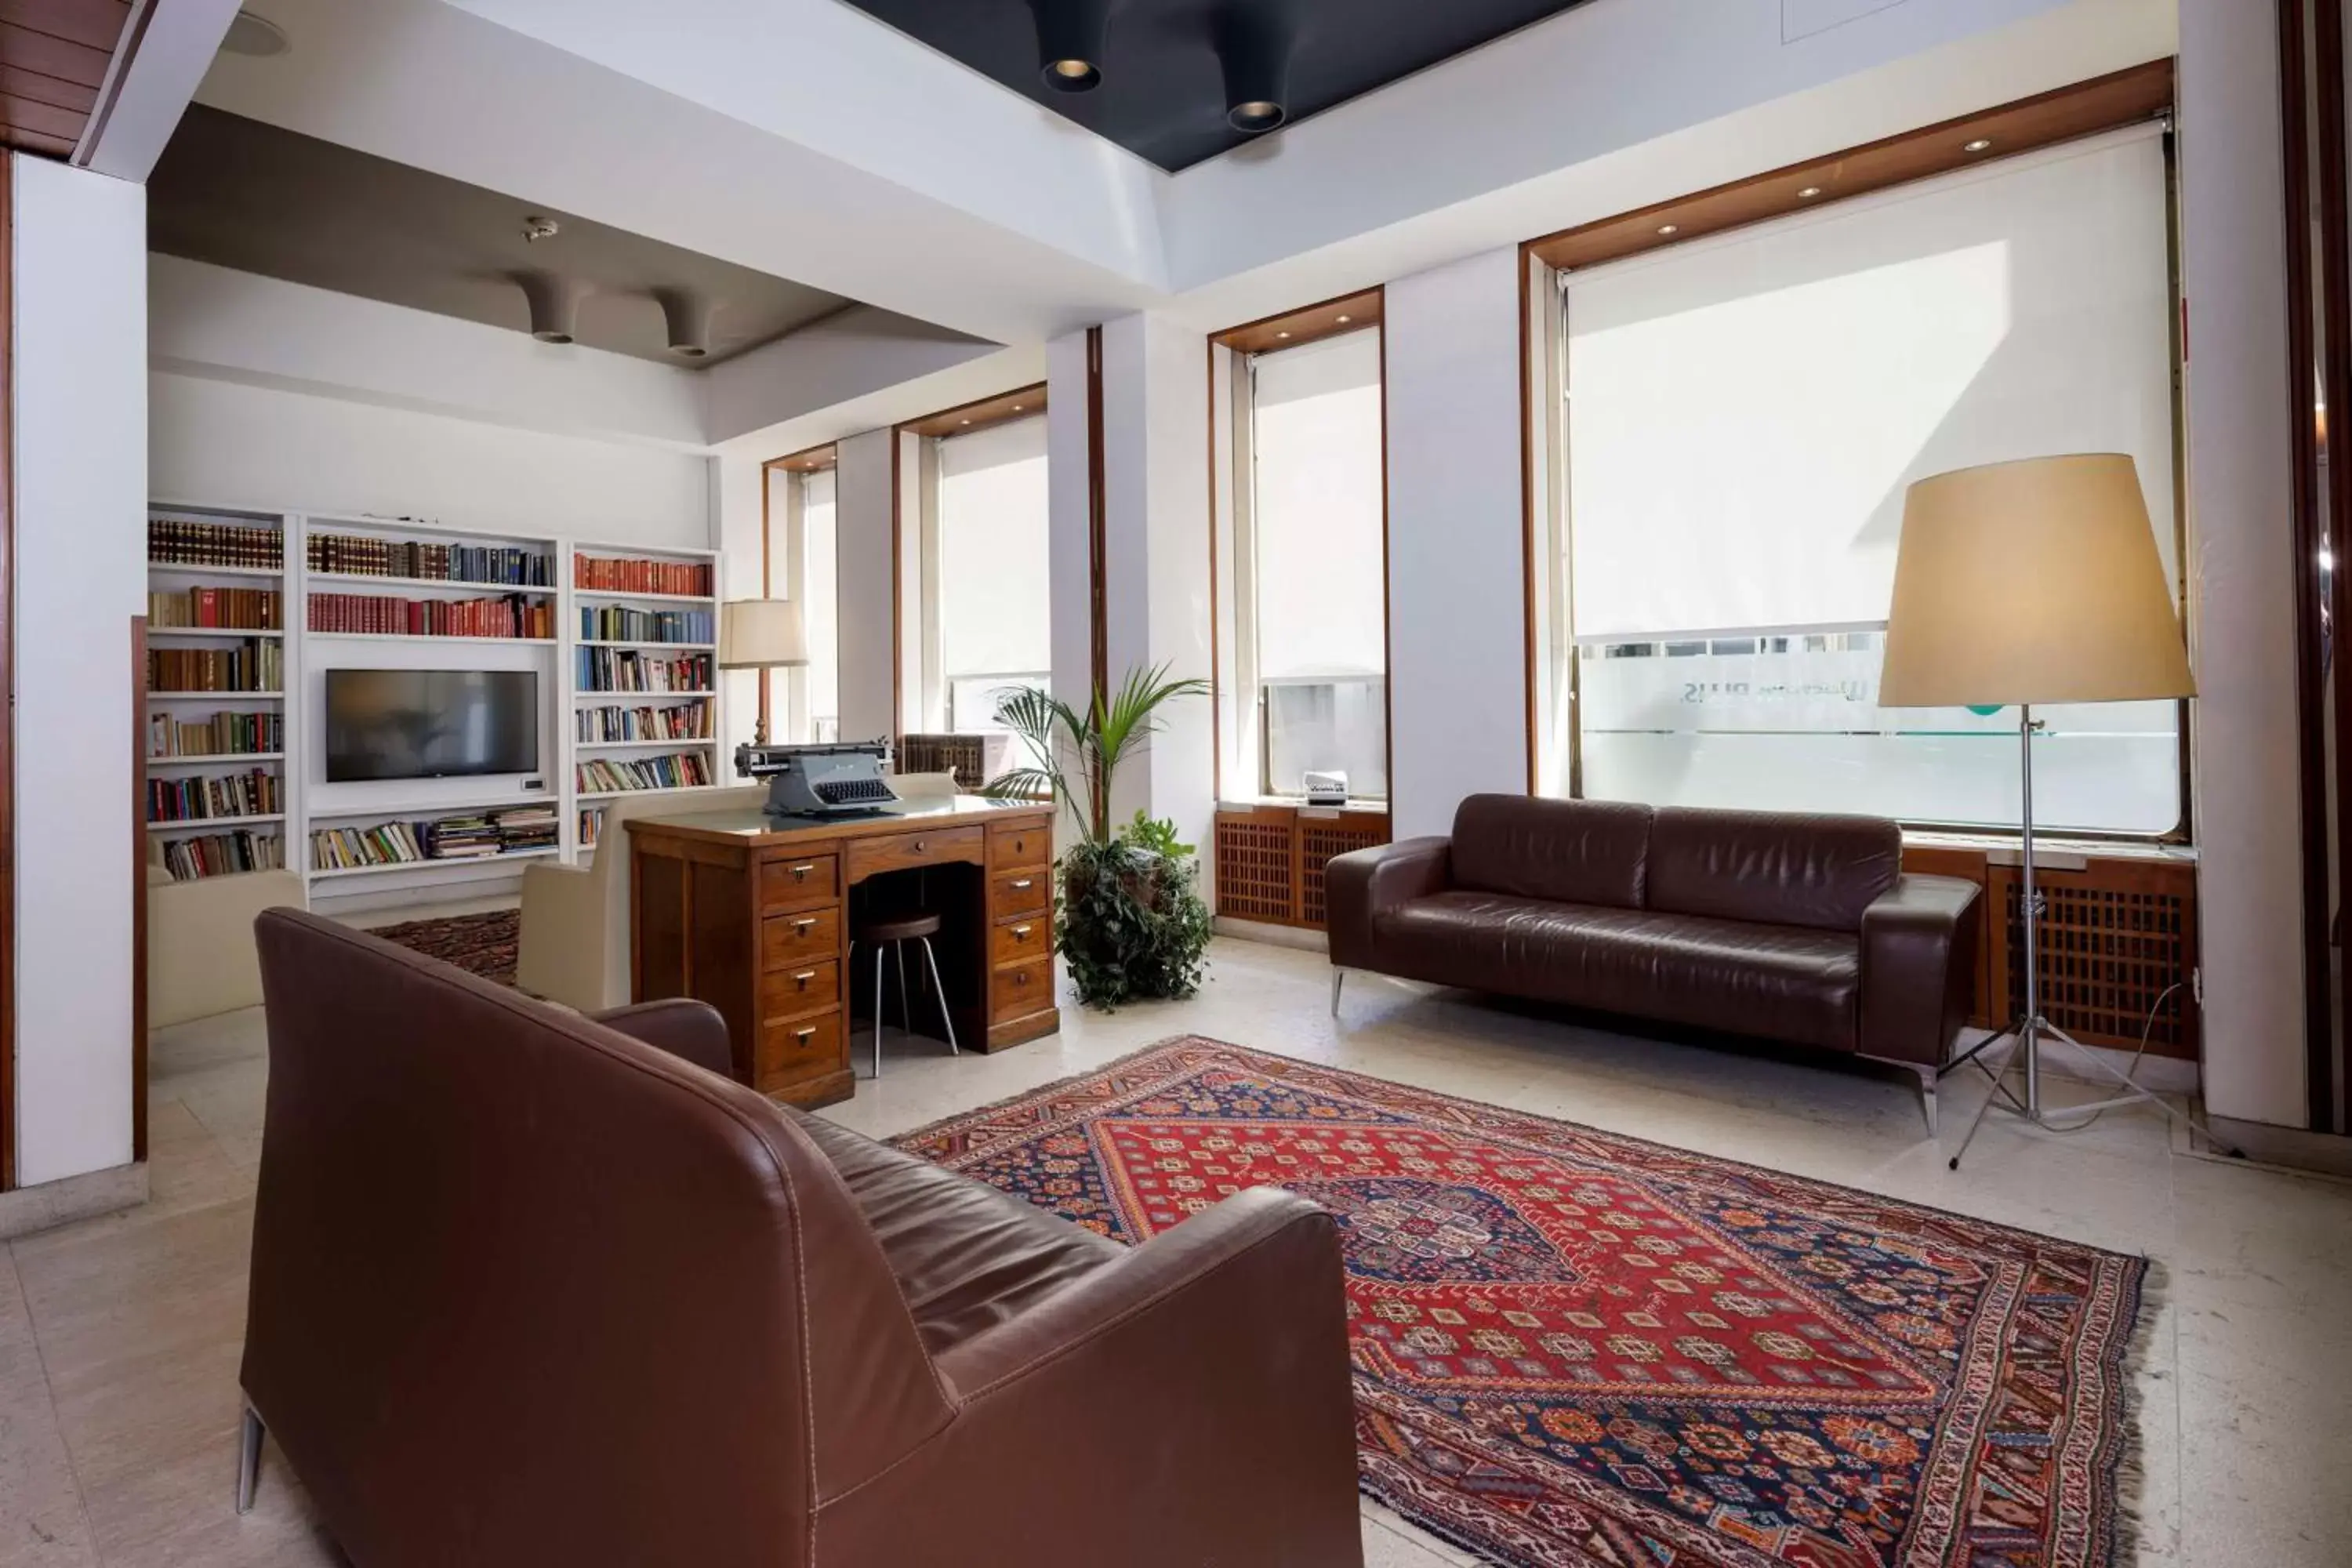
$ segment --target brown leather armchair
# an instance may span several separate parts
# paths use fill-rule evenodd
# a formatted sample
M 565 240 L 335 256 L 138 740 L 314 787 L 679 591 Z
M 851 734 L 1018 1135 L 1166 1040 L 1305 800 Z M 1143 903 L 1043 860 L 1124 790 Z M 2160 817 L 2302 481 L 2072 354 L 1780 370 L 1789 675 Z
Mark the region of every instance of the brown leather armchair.
M 1353 968 L 1709 1030 L 1754 1036 L 1897 1063 L 1917 1073 L 1929 1131 L 1935 1130 L 1936 1081 L 1970 1008 L 1979 921 L 1974 883 L 1901 871 L 1901 835 L 1895 822 L 1873 817 L 1650 807 L 1635 804 L 1483 795 L 1461 802 L 1451 836 L 1417 838 L 1349 853 L 1328 862 L 1326 889 L 1335 1014 L 1345 973 Z
M 914 1568 L 925 1564 L 1360 1564 L 1350 1389 L 1339 1244 L 1328 1215 L 1276 1189 L 1245 1193 L 1131 1250 L 1006 1195 L 768 1100 L 718 1075 L 732 1058 L 719 1015 L 698 1002 L 655 1003 L 593 1019 L 561 1012 L 356 931 L 297 911 L 270 911 L 257 921 L 271 1057 L 242 1382 L 249 1404 L 239 1503 L 248 1500 L 265 1424 L 352 1561 L 377 1568 L 431 1563 Z

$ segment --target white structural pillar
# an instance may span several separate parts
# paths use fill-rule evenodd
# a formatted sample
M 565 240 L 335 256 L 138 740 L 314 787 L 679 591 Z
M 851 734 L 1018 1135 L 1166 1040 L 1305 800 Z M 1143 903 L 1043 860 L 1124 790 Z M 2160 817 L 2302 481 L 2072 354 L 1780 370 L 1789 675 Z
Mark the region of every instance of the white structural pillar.
M 1211 676 L 1211 547 L 1208 521 L 1206 350 L 1202 333 L 1160 315 L 1142 313 L 1115 319 L 1100 328 L 1105 684 L 1114 691 L 1132 668 L 1164 665 L 1174 677 Z M 1056 695 L 1074 704 L 1090 700 L 1094 679 L 1088 344 L 1083 331 L 1048 344 L 1049 448 L 1054 685 Z M 1173 820 L 1185 841 L 1206 846 L 1214 825 L 1213 727 L 1211 703 L 1202 696 L 1163 709 L 1164 730 L 1118 780 L 1111 805 L 1116 818 L 1125 820 L 1139 810 Z
M 892 461 L 893 432 L 886 427 L 843 438 L 836 446 L 836 517 L 839 653 L 840 737 L 845 741 L 863 741 L 896 733 L 894 574 L 895 490 Z
M 2214 1115 L 2290 1127 L 2307 1127 L 2301 897 L 2289 419 L 2312 416 L 2289 393 L 2277 41 L 2273 9 L 2232 0 L 2181 0 L 2179 70 L 2182 268 L 2189 349 L 2186 375 L 2188 515 L 2196 681 L 2194 795 L 2199 851 L 2204 1096 Z

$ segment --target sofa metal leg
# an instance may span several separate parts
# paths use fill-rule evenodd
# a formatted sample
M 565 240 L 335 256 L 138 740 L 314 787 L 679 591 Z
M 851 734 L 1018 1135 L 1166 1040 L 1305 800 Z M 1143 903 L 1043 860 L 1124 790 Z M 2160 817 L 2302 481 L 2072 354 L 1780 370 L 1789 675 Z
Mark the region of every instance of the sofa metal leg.
M 1937 1133 L 1937 1093 L 1939 1074 L 1934 1068 L 1918 1068 L 1922 1107 L 1929 1137 L 1934 1138 Z
M 265 1428 L 260 1417 L 248 1402 L 242 1407 L 237 1475 L 236 1488 L 236 1512 L 240 1515 L 250 1512 L 255 1498 Z
M 1346 971 L 1335 965 L 1332 972 L 1330 995 L 1330 1014 L 1335 1019 L 1339 1016 L 1341 994 Z

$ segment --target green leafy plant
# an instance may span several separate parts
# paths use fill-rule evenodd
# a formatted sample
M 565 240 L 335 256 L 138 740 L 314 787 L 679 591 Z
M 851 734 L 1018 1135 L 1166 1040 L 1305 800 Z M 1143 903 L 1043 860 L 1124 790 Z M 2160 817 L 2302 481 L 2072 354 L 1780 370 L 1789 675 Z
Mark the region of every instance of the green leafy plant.
M 1024 689 L 1001 700 L 997 715 L 1030 752 L 1030 763 L 991 782 L 985 793 L 1003 797 L 1050 797 L 1071 812 L 1082 837 L 1055 865 L 1061 895 L 1055 938 L 1083 1005 L 1109 1008 L 1132 999 L 1188 997 L 1198 990 L 1211 919 L 1198 889 L 1199 870 L 1192 846 L 1182 842 L 1173 823 L 1138 813 L 1132 822 L 1114 828 L 1108 801 L 1119 765 L 1144 749 L 1162 726 L 1160 710 L 1174 700 L 1207 694 L 1207 683 L 1196 679 L 1172 679 L 1165 665 L 1131 670 L 1114 695 L 1098 689 L 1084 713 L 1038 689 Z

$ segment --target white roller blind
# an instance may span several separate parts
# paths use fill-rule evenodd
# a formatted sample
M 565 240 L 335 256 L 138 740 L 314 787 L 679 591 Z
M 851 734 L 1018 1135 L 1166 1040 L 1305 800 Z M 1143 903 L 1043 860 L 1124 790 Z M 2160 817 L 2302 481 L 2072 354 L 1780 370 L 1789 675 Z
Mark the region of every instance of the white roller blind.
M 1253 530 L 1256 579 L 1257 667 L 1262 680 L 1330 675 L 1377 675 L 1384 669 L 1383 510 L 1380 345 L 1377 331 L 1370 329 L 1255 359 L 1252 365 Z
M 810 719 L 824 722 L 835 721 L 839 714 L 835 472 L 830 468 L 805 476 L 803 493 L 803 523 L 804 541 L 803 615 L 810 652 L 805 681 Z
M 1568 278 L 1565 289 L 1572 630 L 1580 640 L 1695 631 L 1876 623 L 1886 615 L 1904 492 L 1913 479 L 1971 464 L 2075 451 L 2123 451 L 2135 457 L 2168 568 L 2175 550 L 2167 209 L 2161 145 L 2153 127 L 2018 159 Z
M 940 602 L 942 672 L 948 677 L 1046 671 L 1051 668 L 1048 574 L 1048 502 L 1045 419 L 1040 415 L 940 440 L 938 446 L 940 574 Z

